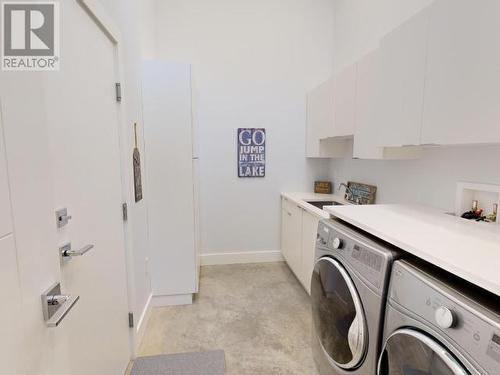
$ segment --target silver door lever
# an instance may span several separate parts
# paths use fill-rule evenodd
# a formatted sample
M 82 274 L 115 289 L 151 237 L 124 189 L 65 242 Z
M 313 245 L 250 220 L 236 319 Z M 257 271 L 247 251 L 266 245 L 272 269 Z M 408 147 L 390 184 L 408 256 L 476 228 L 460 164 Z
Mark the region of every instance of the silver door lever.
M 79 250 L 72 250 L 71 245 L 71 243 L 68 243 L 59 248 L 60 252 L 60 253 L 63 258 L 66 257 L 82 256 L 95 247 L 91 244 L 84 247 Z
M 47 327 L 57 327 L 72 309 L 79 300 L 79 296 L 61 294 L 61 287 L 60 283 L 55 283 L 41 295 L 43 314 Z

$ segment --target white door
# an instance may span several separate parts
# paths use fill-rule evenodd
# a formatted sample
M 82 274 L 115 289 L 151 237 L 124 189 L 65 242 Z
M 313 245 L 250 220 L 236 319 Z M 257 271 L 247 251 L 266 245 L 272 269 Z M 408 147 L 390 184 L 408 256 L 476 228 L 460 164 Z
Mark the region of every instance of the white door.
M 42 318 L 41 294 L 54 283 L 61 280 L 57 247 L 52 195 L 52 182 L 50 172 L 50 156 L 47 138 L 47 127 L 46 110 L 42 101 L 43 85 L 43 75 L 39 73 L 0 72 L 1 129 L 3 133 L 5 148 L 0 147 L 0 151 L 5 157 L 0 174 L 6 177 L 8 191 L 2 191 L 2 195 L 8 194 L 11 203 L 2 214 L 3 221 L 7 222 L 0 241 L 0 298 L 7 302 L 0 310 L 0 338 L 0 361 L 2 365 L 2 373 L 21 375 L 57 375 L 70 374 L 69 367 L 67 333 L 64 322 L 58 329 L 49 329 Z M 62 290 L 68 294 L 72 291 Z
M 6 373 L 21 375 L 78 375 L 82 374 L 122 375 L 128 363 L 129 353 L 124 243 L 121 216 L 121 192 L 117 105 L 114 99 L 114 83 L 116 79 L 116 47 L 102 30 L 76 1 L 61 3 L 62 21 L 62 52 L 61 71 L 44 73 L 0 72 L 0 96 L 11 211 L 12 230 L 0 240 L 1 281 L 0 298 L 9 301 L 9 309 L 0 309 L 1 337 L 9 337 L 0 342 L 0 360 Z M 40 295 L 46 288 L 60 280 L 64 292 L 81 296 L 80 300 L 57 328 L 48 328 L 43 319 Z M 96 246 L 87 255 L 61 263 L 57 247 L 70 240 L 75 250 L 90 243 Z M 65 228 L 57 231 L 54 211 L 67 206 L 73 218 Z M 0 176 L 2 168 L 0 155 Z
M 127 300 L 124 238 L 122 216 L 122 190 L 120 168 L 119 127 L 119 105 L 116 100 L 115 91 L 117 72 L 116 46 L 87 13 L 75 2 L 65 2 L 62 7 L 62 50 L 64 54 L 60 73 L 47 75 L 45 96 L 49 123 L 49 138 L 52 154 L 55 208 L 67 207 L 72 219 L 68 225 L 58 231 L 57 235 L 60 246 L 70 241 L 75 251 L 88 245 L 95 245 L 87 255 L 62 262 L 62 281 L 67 289 L 81 297 L 80 305 L 73 313 L 67 324 L 70 335 L 71 374 L 122 374 L 128 362 L 129 355 L 128 305 Z

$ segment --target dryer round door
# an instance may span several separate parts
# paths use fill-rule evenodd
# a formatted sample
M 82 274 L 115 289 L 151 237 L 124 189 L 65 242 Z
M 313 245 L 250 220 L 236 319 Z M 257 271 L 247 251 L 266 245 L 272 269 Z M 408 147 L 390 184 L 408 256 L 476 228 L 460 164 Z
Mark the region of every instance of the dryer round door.
M 378 375 L 469 375 L 469 373 L 465 368 L 448 350 L 435 340 L 424 334 L 418 331 L 405 328 L 394 332 L 386 341 L 379 361 L 378 370 Z
M 322 348 L 330 363 L 345 369 L 352 369 L 358 367 L 364 358 L 367 350 L 367 328 L 365 316 L 360 298 L 353 282 L 346 270 L 339 262 L 329 257 L 323 257 L 317 261 L 312 277 L 311 286 L 312 309 L 315 334 Z

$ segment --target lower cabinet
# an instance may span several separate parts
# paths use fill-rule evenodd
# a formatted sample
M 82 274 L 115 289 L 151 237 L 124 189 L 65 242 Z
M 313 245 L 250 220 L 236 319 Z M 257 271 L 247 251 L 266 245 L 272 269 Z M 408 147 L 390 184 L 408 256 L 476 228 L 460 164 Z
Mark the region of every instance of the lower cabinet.
M 299 273 L 295 273 L 309 294 L 310 294 L 311 278 L 314 267 L 315 259 L 315 248 L 318 224 L 320 219 L 315 215 L 303 209 L 302 214 L 302 225 L 301 258 L 301 267 Z
M 282 253 L 288 265 L 309 294 L 310 294 L 310 283 L 314 265 L 316 235 L 318 225 L 320 218 L 304 209 L 288 199 L 282 198 L 282 228 L 281 239 Z

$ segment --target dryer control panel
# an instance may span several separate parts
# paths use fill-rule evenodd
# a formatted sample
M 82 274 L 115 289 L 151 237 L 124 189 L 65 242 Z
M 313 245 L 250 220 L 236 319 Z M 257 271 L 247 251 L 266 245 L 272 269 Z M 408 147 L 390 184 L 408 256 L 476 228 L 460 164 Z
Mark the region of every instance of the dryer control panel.
M 324 220 L 319 223 L 317 241 L 317 247 L 330 252 L 341 260 L 358 274 L 358 276 L 367 281 L 381 294 L 385 288 L 387 281 L 388 283 L 387 270 L 394 257 L 394 253 L 381 245 L 347 227 L 340 223 L 332 220 Z
M 390 304 L 402 307 L 414 316 L 445 336 L 466 354 L 472 362 L 486 370 L 488 374 L 500 374 L 500 315 L 474 302 L 474 297 L 459 293 L 444 281 L 435 278 L 403 261 L 399 261 L 394 264 L 391 283 L 388 296 Z

